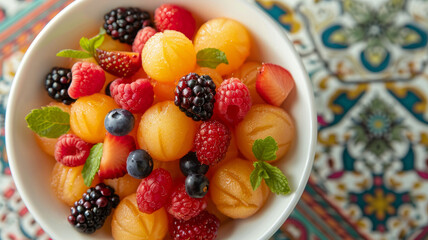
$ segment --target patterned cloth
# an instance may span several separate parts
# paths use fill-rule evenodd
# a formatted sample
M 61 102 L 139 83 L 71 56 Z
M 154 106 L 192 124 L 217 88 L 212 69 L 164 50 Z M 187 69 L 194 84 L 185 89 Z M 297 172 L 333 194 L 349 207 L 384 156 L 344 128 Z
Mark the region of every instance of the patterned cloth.
M 427 46 L 428 38 L 428 0 L 285 0 L 269 1 L 255 0 L 255 5 L 265 11 L 285 29 L 301 56 L 312 81 L 316 100 L 318 115 L 318 143 L 312 175 L 299 203 L 289 218 L 272 238 L 276 240 L 295 239 L 428 239 L 428 88 Z M 0 0 L 0 150 L 0 239 L 49 239 L 25 208 L 13 184 L 4 149 L 4 117 L 7 97 L 14 74 L 26 49 L 43 26 L 72 0 Z

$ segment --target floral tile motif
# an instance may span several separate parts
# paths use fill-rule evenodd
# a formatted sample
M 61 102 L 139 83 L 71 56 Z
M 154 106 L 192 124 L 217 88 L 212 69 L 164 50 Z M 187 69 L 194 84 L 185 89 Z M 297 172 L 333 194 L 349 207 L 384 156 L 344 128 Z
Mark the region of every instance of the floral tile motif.
M 357 0 L 329 1 L 325 0 L 311 1 L 299 1 L 294 5 L 295 17 L 303 23 L 300 32 L 289 32 L 291 37 L 302 57 L 313 83 L 317 105 L 319 129 L 317 150 L 312 177 L 314 183 L 321 188 L 329 201 L 364 233 L 374 239 L 395 239 L 408 237 L 416 232 L 420 234 L 428 222 L 426 207 L 428 203 L 427 160 L 428 143 L 427 120 L 428 107 L 427 100 L 428 93 L 427 42 L 427 17 L 420 9 L 428 9 L 428 1 L 408 0 L 389 0 L 371 1 Z
M 372 239 L 428 239 L 428 96 L 428 45 L 428 0 L 303 0 L 301 1 L 287 1 L 288 16 L 287 23 L 299 23 L 300 28 L 285 28 L 302 58 L 313 84 L 318 116 L 318 143 L 313 170 L 309 186 L 321 189 L 319 193 L 363 234 L 355 239 L 367 238 Z M 272 5 L 280 9 L 285 2 L 275 1 L 268 3 L 261 4 L 270 15 L 275 16 Z M 293 227 L 303 226 L 304 221 L 300 221 Z M 299 219 L 295 213 L 293 219 Z M 310 192 L 308 186 L 305 192 Z
M 317 53 L 332 74 L 341 81 L 348 82 L 403 81 L 422 74 L 427 64 L 427 57 L 424 53 L 427 49 L 428 38 L 427 31 L 428 27 L 425 19 L 419 17 L 420 13 L 413 6 L 412 1 L 400 0 L 377 1 L 359 0 L 338 0 L 336 1 L 319 1 L 315 4 L 302 5 L 300 9 L 305 16 L 305 20 L 308 24 L 311 37 L 317 49 Z M 427 5 L 426 1 L 420 5 Z

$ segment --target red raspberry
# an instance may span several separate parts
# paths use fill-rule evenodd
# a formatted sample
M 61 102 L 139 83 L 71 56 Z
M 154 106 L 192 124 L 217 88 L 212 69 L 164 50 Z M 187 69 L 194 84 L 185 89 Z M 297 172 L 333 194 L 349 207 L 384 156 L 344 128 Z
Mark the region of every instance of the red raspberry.
M 154 94 L 153 87 L 148 79 L 138 79 L 132 82 L 131 79 L 119 78 L 112 82 L 110 86 L 110 90 L 111 94 L 115 101 L 120 107 L 129 111 L 133 113 L 143 113 L 152 105 L 154 98 Z
M 210 120 L 201 124 L 195 138 L 194 143 L 195 150 L 199 161 L 203 164 L 210 165 L 214 165 L 220 161 L 225 157 L 231 138 L 231 133 L 227 126 L 220 122 L 216 120 Z
M 146 27 L 140 30 L 139 30 L 132 45 L 132 51 L 137 53 L 141 54 L 142 51 L 146 42 L 155 34 L 157 33 L 157 31 L 151 27 Z
M 171 235 L 174 240 L 212 240 L 216 238 L 218 229 L 220 225 L 220 221 L 215 215 L 211 214 L 206 211 L 202 211 L 199 215 L 187 221 L 177 219 L 173 219 L 170 223 L 169 230 Z
M 86 62 L 78 62 L 73 65 L 71 70 L 72 72 L 72 81 L 68 90 L 68 93 L 71 98 L 76 99 L 80 97 L 85 96 L 91 95 L 98 92 L 103 88 L 105 81 L 105 74 L 102 68 L 94 63 Z
M 66 166 L 73 167 L 83 165 L 86 161 L 89 155 L 92 144 L 86 142 L 73 134 L 67 134 L 60 136 L 55 146 L 55 150 L 54 155 L 56 160 Z
M 250 93 L 246 85 L 237 78 L 229 78 L 231 79 L 224 80 L 219 87 L 215 96 L 216 103 L 214 107 L 214 112 L 222 119 L 226 122 L 232 124 L 236 124 L 242 120 L 250 109 L 252 104 L 251 103 L 251 98 Z
M 147 177 L 142 180 L 137 190 L 136 194 L 136 198 L 139 209 L 141 212 L 150 214 L 159 209 L 163 207 L 167 202 L 169 198 L 173 183 L 172 182 L 172 178 L 170 174 L 166 169 L 158 168 L 153 170 L 151 174 Z
M 183 33 L 187 38 L 192 39 L 196 29 L 196 22 L 191 13 L 187 10 L 181 7 L 175 5 L 169 4 L 163 4 L 155 10 L 154 19 L 155 25 L 158 31 L 162 32 L 166 30 L 173 30 L 178 31 Z
M 186 221 L 198 215 L 202 211 L 207 207 L 206 197 L 200 198 L 193 198 L 189 196 L 186 192 L 184 183 L 177 185 L 174 189 L 171 194 L 170 201 L 167 206 L 167 210 L 169 214 L 178 219 Z

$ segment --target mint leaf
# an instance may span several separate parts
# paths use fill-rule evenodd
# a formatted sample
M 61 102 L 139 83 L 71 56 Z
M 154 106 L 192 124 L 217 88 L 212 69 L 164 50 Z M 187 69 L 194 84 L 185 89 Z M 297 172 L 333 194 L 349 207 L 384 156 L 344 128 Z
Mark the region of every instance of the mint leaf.
M 91 39 L 90 40 L 92 50 L 89 52 L 93 52 L 94 53 L 96 48 L 100 47 L 102 44 L 104 40 L 104 35 L 97 35 L 97 36 Z
M 104 40 L 104 35 L 106 32 L 104 28 L 102 27 L 100 27 L 100 31 L 99 31 L 98 35 L 97 35 L 89 40 L 90 45 L 90 49 L 86 51 L 88 51 L 94 55 L 95 53 L 95 49 L 101 46 Z
M 250 182 L 253 189 L 254 190 L 256 190 L 260 185 L 263 178 L 267 176 L 267 175 L 266 171 L 262 168 L 260 163 L 258 162 L 254 162 L 254 164 L 253 164 L 255 168 L 250 175 Z
M 94 37 L 90 39 L 83 37 L 80 39 L 79 43 L 82 49 L 86 50 L 84 51 L 69 49 L 65 49 L 58 52 L 56 56 L 63 57 L 76 58 L 80 59 L 93 57 L 95 54 L 95 49 L 102 45 L 104 38 L 105 30 L 101 27 L 100 30 L 99 34 Z
M 102 27 L 101 26 L 98 34 L 98 35 L 102 35 L 106 34 L 106 30 Z
M 85 185 L 89 187 L 90 186 L 91 186 L 93 180 L 99 169 L 103 151 L 103 143 L 98 143 L 91 148 L 90 153 L 86 161 L 82 170 L 82 176 L 84 180 Z
M 81 59 L 84 58 L 89 58 L 93 55 L 87 52 L 76 50 L 69 49 L 65 49 L 57 53 L 56 56 L 62 57 L 77 58 Z
M 220 64 L 223 63 L 228 64 L 228 61 L 225 53 L 222 51 L 218 49 L 214 48 L 204 48 L 206 49 L 199 50 L 196 56 L 197 60 L 197 64 L 201 67 L 206 67 L 214 69 Z
M 25 118 L 29 128 L 42 137 L 53 138 L 57 138 L 62 135 L 68 132 L 70 128 L 70 115 L 66 112 L 63 111 L 58 107 L 49 106 L 51 107 L 43 107 L 40 109 L 33 109 Z
M 261 166 L 265 171 L 268 177 L 264 177 L 265 182 L 266 184 L 270 189 L 273 193 L 278 194 L 285 195 L 291 192 L 291 190 L 289 186 L 288 181 L 286 177 L 281 171 L 278 167 L 272 166 L 272 165 L 268 163 L 263 161 L 259 161 Z
M 88 38 L 84 37 L 81 38 L 79 43 L 82 48 L 83 49 L 90 52 L 90 40 Z
M 257 139 L 254 143 L 252 149 L 254 156 L 259 160 L 268 161 L 275 160 L 276 158 L 276 151 L 278 150 L 278 146 L 274 138 L 270 136 L 269 136 L 264 139 Z
M 253 163 L 254 169 L 250 176 L 250 182 L 254 191 L 260 186 L 262 179 L 264 179 L 266 184 L 270 189 L 273 193 L 285 195 L 291 192 L 286 176 L 282 173 L 280 169 L 265 161 L 276 160 L 276 152 L 278 149 L 275 139 L 269 136 L 264 139 L 257 139 L 254 143 L 252 149 L 254 156 L 259 160 Z

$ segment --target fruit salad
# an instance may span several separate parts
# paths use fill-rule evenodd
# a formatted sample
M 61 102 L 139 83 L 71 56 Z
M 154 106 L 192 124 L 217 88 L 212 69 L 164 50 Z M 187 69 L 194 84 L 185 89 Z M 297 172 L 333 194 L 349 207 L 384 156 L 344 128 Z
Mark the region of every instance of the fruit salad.
M 162 4 L 153 13 L 134 7 L 118 7 L 106 13 L 98 35 L 80 38 L 80 49 L 63 49 L 55 57 L 70 58 L 70 65 L 53 67 L 41 81 L 52 101 L 41 108 L 32 110 L 26 118 L 29 128 L 34 131 L 35 141 L 55 164 L 51 174 L 51 187 L 58 200 L 70 207 L 70 214 L 64 217 L 71 227 L 90 235 L 107 224 L 111 224 L 111 234 L 113 239 L 215 239 L 221 225 L 236 219 L 250 218 L 264 206 L 271 193 L 285 195 L 291 192 L 287 178 L 275 164 L 283 160 L 295 140 L 295 129 L 292 117 L 281 107 L 294 87 L 294 80 L 288 70 L 276 64 L 247 59 L 253 50 L 252 39 L 244 24 L 229 18 L 210 19 L 200 25 L 196 23 L 193 13 L 178 5 Z

